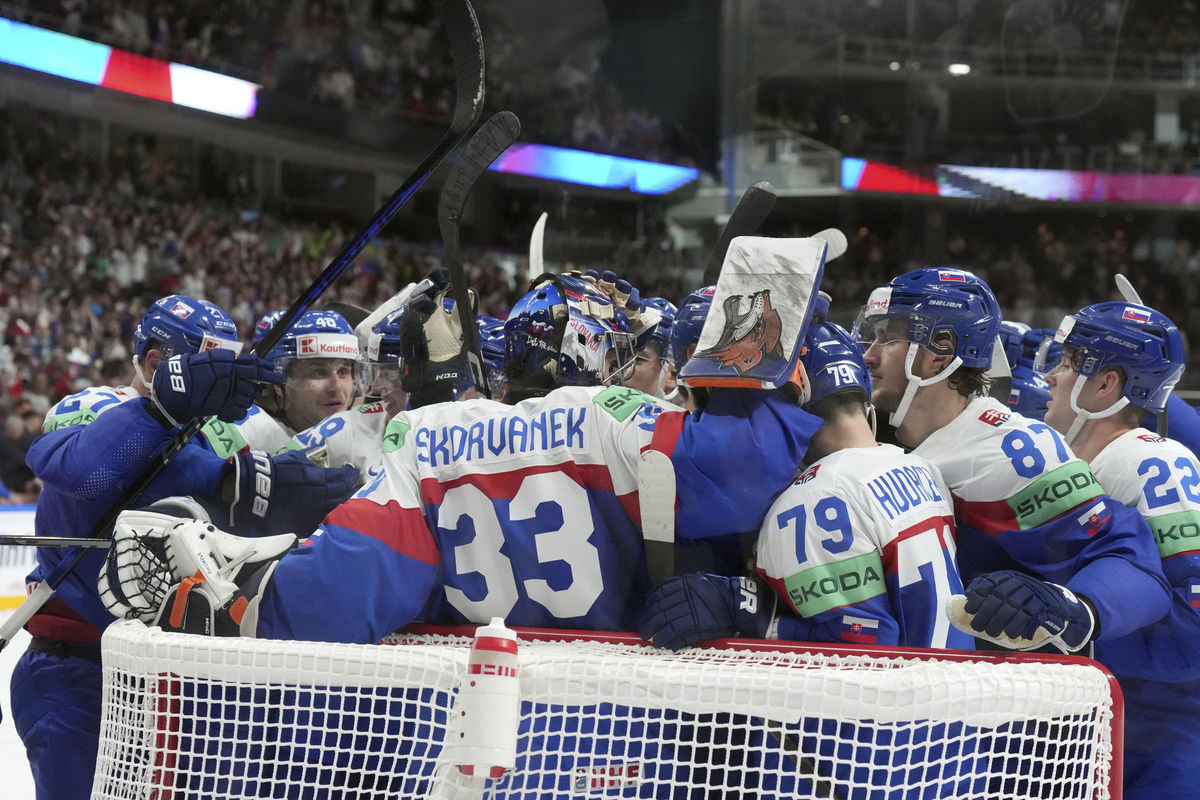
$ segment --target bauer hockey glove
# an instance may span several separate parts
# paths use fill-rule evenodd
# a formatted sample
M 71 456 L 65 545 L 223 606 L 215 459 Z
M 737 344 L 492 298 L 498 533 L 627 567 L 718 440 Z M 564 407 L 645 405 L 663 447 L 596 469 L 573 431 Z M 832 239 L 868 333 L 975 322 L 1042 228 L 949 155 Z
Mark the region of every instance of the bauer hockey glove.
M 219 530 L 205 518 L 175 516 L 181 509 L 151 510 L 163 506 L 157 503 L 150 509 L 123 511 L 114 526 L 113 542 L 97 584 L 102 602 L 115 617 L 141 620 L 171 630 L 208 635 L 254 635 L 260 595 L 277 562 L 297 541 L 292 534 L 255 538 L 237 537 Z
M 470 372 L 464 349 L 463 330 L 455 307 L 446 308 L 445 297 L 450 287 L 449 272 L 440 268 L 432 271 L 409 298 L 401 315 L 401 359 L 402 388 L 409 393 L 413 407 L 454 400 L 453 387 L 467 380 Z
M 752 577 L 730 577 L 704 573 L 693 573 L 670 578 L 651 590 L 639 615 L 638 631 L 642 638 L 660 647 L 675 651 L 703 640 L 737 636 L 768 638 L 774 618 L 774 592 L 763 598 L 759 582 Z
M 1088 600 L 1059 585 L 1014 570 L 1000 570 L 976 576 L 967 586 L 965 595 L 954 595 L 947 602 L 947 614 L 952 624 L 964 632 L 1014 650 L 1032 650 L 1051 644 L 1063 653 L 1077 653 L 1092 640 L 1095 627 L 1095 613 Z
M 263 451 L 250 451 L 234 455 L 226 476 L 229 486 L 223 495 L 229 502 L 229 527 L 240 535 L 286 532 L 306 534 L 316 528 L 326 514 L 353 494 L 359 482 L 359 473 L 356 467 L 347 465 L 327 468 L 314 465 L 303 451 L 288 451 L 271 457 Z
M 166 424 L 176 426 L 196 417 L 215 416 L 224 422 L 235 422 L 244 417 L 256 398 L 263 383 L 282 383 L 284 379 L 269 362 L 250 354 L 238 354 L 229 349 L 220 348 L 201 353 L 175 355 L 159 363 L 151 379 L 151 403 Z

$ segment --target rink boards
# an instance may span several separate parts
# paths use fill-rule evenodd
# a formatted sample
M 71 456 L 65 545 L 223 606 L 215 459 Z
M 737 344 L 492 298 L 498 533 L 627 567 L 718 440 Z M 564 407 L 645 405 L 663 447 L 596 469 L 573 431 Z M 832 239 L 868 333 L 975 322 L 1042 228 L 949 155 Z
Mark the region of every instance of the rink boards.
M 24 598 L 26 593 L 25 584 L 26 576 L 35 564 L 35 548 L 26 546 L 0 545 L 0 610 L 15 608 Z M 0 507 L 0 535 L 34 535 L 34 514 L 35 506 L 30 505 Z

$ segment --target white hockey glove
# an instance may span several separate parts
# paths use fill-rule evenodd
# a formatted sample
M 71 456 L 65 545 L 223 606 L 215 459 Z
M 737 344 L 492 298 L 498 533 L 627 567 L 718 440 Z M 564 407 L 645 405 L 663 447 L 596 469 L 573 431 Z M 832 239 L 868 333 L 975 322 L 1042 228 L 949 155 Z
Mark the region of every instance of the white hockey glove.
M 123 511 L 114 527 L 114 540 L 98 583 L 102 602 L 114 616 L 135 619 L 170 630 L 209 635 L 254 635 L 260 596 L 277 562 L 297 541 L 293 534 L 256 538 L 238 537 L 219 530 L 204 518 L 184 518 L 152 509 Z

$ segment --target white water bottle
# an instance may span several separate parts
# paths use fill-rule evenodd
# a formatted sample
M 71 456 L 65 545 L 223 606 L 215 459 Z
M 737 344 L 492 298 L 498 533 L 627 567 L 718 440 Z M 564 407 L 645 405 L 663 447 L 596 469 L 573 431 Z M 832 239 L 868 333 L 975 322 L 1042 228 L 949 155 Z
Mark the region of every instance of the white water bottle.
M 467 672 L 460 687 L 452 713 L 454 717 L 449 746 L 453 748 L 453 763 L 463 775 L 496 779 L 515 766 L 520 704 L 518 677 L 517 637 L 515 632 L 505 626 L 501 617 L 495 617 L 489 624 L 478 628 L 471 647 Z

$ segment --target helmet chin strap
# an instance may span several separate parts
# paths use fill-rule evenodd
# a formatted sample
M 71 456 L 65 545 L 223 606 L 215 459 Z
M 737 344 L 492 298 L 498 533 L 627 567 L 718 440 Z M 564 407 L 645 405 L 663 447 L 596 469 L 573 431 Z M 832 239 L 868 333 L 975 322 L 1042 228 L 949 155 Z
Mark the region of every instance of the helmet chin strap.
M 909 346 L 905 361 L 905 373 L 908 380 L 906 388 L 897 409 L 890 414 L 889 421 L 892 426 L 898 428 L 902 423 L 918 389 L 941 381 L 945 379 L 963 363 L 959 356 L 955 356 L 948 365 L 935 375 L 929 378 L 921 379 L 914 374 L 912 369 L 918 349 L 920 345 L 912 341 Z
M 878 433 L 877 427 L 878 423 L 877 413 L 875 407 L 868 402 L 866 412 L 868 421 L 871 431 L 873 437 L 877 437 Z
M 1064 435 L 1064 439 L 1068 446 L 1072 444 L 1084 424 L 1091 419 L 1102 419 L 1112 416 L 1129 404 L 1129 398 L 1124 395 L 1107 408 L 1101 411 L 1093 412 L 1082 409 L 1077 402 L 1082 389 L 1088 377 L 1081 373 L 1077 376 L 1070 395 L 1070 406 L 1076 415 L 1068 430 Z
M 139 357 L 136 354 L 132 356 L 132 363 L 136 377 L 137 382 L 149 389 L 151 389 L 150 383 L 146 379 L 140 365 Z

